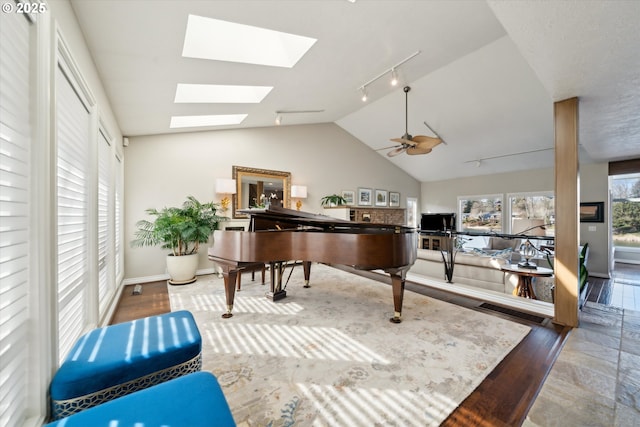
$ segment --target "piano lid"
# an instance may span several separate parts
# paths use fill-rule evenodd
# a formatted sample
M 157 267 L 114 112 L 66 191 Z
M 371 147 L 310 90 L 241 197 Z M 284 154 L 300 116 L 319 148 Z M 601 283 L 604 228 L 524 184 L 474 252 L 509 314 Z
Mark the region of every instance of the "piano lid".
M 388 232 L 401 233 L 416 232 L 415 228 L 390 224 L 373 223 L 365 222 L 358 222 L 340 219 L 324 215 L 289 209 L 277 206 L 261 209 L 244 209 L 237 212 L 265 220 L 279 221 L 284 223 L 317 228 L 323 231 L 363 233 L 383 233 Z

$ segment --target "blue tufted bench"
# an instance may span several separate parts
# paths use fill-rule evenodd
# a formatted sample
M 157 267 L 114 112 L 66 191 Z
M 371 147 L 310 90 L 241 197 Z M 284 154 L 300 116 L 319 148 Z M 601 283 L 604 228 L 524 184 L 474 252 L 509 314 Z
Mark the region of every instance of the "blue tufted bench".
M 76 413 L 119 397 L 201 369 L 201 337 L 192 314 L 187 311 L 178 311 L 113 325 L 93 330 L 79 338 L 54 376 L 50 385 L 51 413 L 54 420 Z
M 134 427 L 138 426 L 151 427 L 235 427 L 235 423 L 225 397 L 215 376 L 208 372 L 196 372 L 169 381 L 122 397 L 48 424 L 44 427 Z

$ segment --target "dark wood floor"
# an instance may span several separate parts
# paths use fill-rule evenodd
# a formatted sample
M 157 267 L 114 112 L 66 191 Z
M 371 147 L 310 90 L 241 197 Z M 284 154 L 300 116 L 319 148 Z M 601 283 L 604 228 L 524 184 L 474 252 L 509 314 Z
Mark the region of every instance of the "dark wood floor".
M 478 302 L 418 285 L 407 283 L 407 289 L 456 304 L 488 313 L 530 326 L 532 330 L 523 340 L 494 370 L 480 385 L 444 422 L 442 426 L 518 426 L 522 424 L 546 377 L 559 353 L 570 330 L 553 324 L 549 319 L 537 319 L 533 316 L 523 316 L 517 313 L 498 311 L 492 308 L 487 308 Z M 141 295 L 133 295 L 133 285 L 126 286 L 111 323 L 117 323 L 152 315 L 165 313 L 170 311 L 167 286 L 166 281 L 143 284 Z M 640 266 L 616 265 L 616 274 L 612 280 L 589 278 L 591 286 L 586 300 L 608 304 L 612 302 L 616 287 L 621 283 L 636 287 L 640 282 Z M 617 276 L 619 284 L 614 282 Z

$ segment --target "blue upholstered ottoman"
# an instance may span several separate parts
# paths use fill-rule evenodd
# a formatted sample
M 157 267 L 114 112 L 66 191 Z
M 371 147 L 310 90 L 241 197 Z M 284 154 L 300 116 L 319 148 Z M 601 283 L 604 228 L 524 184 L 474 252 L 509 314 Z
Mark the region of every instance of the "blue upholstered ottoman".
M 80 337 L 54 376 L 50 386 L 50 396 L 52 403 L 52 419 L 58 419 L 128 394 L 201 369 L 201 337 L 192 314 L 187 311 L 178 311 L 96 329 Z
M 225 397 L 215 377 L 210 372 L 197 372 L 127 395 L 46 425 L 45 427 L 158 427 L 232 427 L 236 425 Z

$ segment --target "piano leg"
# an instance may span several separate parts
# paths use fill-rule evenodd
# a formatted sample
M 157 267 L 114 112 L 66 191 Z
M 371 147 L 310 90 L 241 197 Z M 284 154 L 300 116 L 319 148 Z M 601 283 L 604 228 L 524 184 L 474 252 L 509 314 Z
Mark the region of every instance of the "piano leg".
M 267 297 L 273 301 L 277 301 L 286 297 L 286 291 L 282 289 L 282 278 L 284 270 L 285 264 L 284 262 L 270 262 L 270 273 L 271 279 L 270 288 L 270 292 L 267 293 Z
M 233 316 L 232 311 L 233 307 L 236 288 L 236 284 L 239 274 L 240 274 L 238 269 L 223 268 L 223 274 L 226 300 L 227 304 L 227 312 L 222 315 L 222 318 L 229 318 Z
M 393 323 L 402 323 L 401 315 L 403 303 L 403 298 L 405 286 L 405 270 L 397 272 L 390 272 L 391 277 L 392 281 L 392 289 L 394 304 L 394 316 L 388 320 Z
M 311 262 L 309 261 L 303 261 L 304 281 L 304 285 L 305 289 L 310 287 L 309 282 L 310 278 Z

